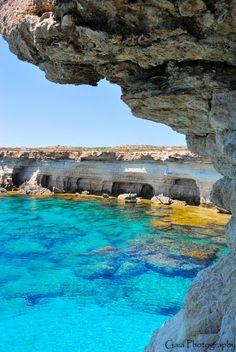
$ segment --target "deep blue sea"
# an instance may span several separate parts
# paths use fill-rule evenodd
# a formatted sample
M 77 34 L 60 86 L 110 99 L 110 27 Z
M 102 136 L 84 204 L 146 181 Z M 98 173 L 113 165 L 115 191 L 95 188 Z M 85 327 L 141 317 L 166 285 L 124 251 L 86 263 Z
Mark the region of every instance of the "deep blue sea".
M 149 341 L 154 330 L 162 325 L 164 321 L 181 309 L 186 291 L 199 270 L 209 265 L 212 261 L 200 261 L 181 255 L 182 251 L 190 250 L 193 244 L 219 249 L 218 257 L 225 251 L 225 246 L 219 239 L 219 230 L 198 228 L 175 226 L 162 230 L 153 227 L 152 220 L 159 218 L 156 209 L 154 213 L 150 207 L 141 205 L 120 205 L 113 201 L 75 201 L 57 198 L 35 199 L 24 197 L 0 197 L 0 352 L 111 352 L 142 352 Z

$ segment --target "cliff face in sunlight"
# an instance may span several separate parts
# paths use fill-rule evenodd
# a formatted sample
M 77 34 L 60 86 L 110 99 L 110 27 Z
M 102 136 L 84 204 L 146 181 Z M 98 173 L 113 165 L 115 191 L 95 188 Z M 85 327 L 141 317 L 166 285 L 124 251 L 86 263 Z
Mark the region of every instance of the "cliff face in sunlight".
M 117 0 L 97 1 L 93 0 L 51 1 L 33 1 L 6 0 L 1 2 L 0 15 L 0 30 L 9 44 L 12 51 L 20 58 L 36 65 L 45 72 L 48 79 L 59 83 L 86 84 L 96 85 L 98 81 L 104 77 L 122 87 L 122 99 L 129 105 L 136 116 L 167 124 L 175 130 L 186 134 L 190 150 L 200 155 L 211 157 L 215 168 L 224 176 L 213 188 L 212 196 L 215 202 L 231 211 L 233 216 L 226 228 L 226 234 L 231 253 L 214 266 L 204 271 L 198 276 L 187 294 L 185 306 L 180 313 L 154 334 L 152 341 L 147 348 L 147 352 L 166 351 L 165 341 L 170 338 L 177 343 L 191 339 L 206 345 L 198 351 L 209 351 L 208 344 L 228 341 L 235 342 L 236 330 L 235 316 L 236 312 L 236 235 L 236 161 L 235 70 L 236 58 L 235 53 L 236 11 L 235 0 Z M 215 344 L 211 351 L 218 351 L 220 347 Z M 180 350 L 174 346 L 171 352 Z M 182 350 L 191 351 L 185 345 Z
M 144 198 L 150 198 L 155 194 L 163 194 L 174 199 L 183 200 L 190 204 L 196 204 L 208 202 L 210 197 L 210 193 L 213 183 L 220 178 L 220 174 L 215 171 L 209 159 L 194 155 L 184 148 L 160 148 L 160 151 L 126 151 L 118 150 L 114 151 L 112 147 L 106 151 L 93 150 L 89 151 L 75 151 L 69 149 L 65 151 L 36 150 L 22 151 L 0 150 L 0 186 L 10 189 L 14 186 L 19 186 L 26 181 L 33 185 L 38 184 L 51 190 L 56 189 L 61 192 L 73 192 L 88 191 L 93 194 L 107 193 L 111 195 L 117 195 L 123 193 L 135 193 Z

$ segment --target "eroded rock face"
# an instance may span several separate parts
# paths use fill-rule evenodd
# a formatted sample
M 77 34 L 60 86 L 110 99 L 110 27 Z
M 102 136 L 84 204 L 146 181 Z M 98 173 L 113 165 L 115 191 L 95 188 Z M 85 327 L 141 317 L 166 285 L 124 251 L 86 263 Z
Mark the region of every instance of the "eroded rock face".
M 11 49 L 19 58 L 35 64 L 44 70 L 48 79 L 59 83 L 88 84 L 95 85 L 103 77 L 122 86 L 122 99 L 129 105 L 136 116 L 166 123 L 177 131 L 187 134 L 188 147 L 196 153 L 211 156 L 215 167 L 225 178 L 213 188 L 213 199 L 235 214 L 235 182 L 236 177 L 235 140 L 236 121 L 235 112 L 235 66 L 236 60 L 235 53 L 236 11 L 235 0 L 149 0 L 123 0 L 97 1 L 73 0 L 69 1 L 57 0 L 46 1 L 34 0 L 6 0 L 0 2 L 0 29 L 9 43 Z M 167 351 L 163 341 L 171 338 L 176 342 L 190 338 L 206 343 L 222 342 L 228 339 L 235 344 L 235 318 L 236 296 L 235 257 L 232 253 L 215 266 L 201 273 L 196 279 L 187 296 L 185 308 L 154 335 L 147 352 Z M 228 242 L 231 249 L 235 249 L 235 216 L 227 227 Z M 206 351 L 210 348 L 199 347 L 198 351 Z M 220 351 L 216 344 L 213 351 Z M 182 350 L 192 351 L 185 346 Z M 236 350 L 228 347 L 227 351 Z M 171 351 L 180 350 L 172 347 Z
M 100 194 L 105 193 L 116 196 L 123 193 L 136 193 L 141 197 L 150 199 L 155 194 L 163 194 L 177 200 L 184 200 L 189 204 L 199 205 L 200 199 L 202 204 L 207 202 L 210 198 L 210 191 L 214 182 L 220 178 L 220 174 L 215 171 L 209 159 L 194 155 L 184 148 L 157 148 L 153 150 L 139 151 L 122 151 L 122 148 L 109 148 L 105 151 L 94 150 L 86 151 L 82 149 L 78 151 L 69 148 L 63 151 L 46 149 L 30 150 L 0 150 L 0 186 L 11 189 L 28 182 L 32 185 L 40 185 L 51 190 L 57 190 L 61 192 L 81 192 L 86 190 L 93 194 Z
M 235 300 L 236 290 L 235 282 L 236 272 L 236 259 L 235 255 L 231 254 L 222 259 L 215 265 L 210 267 L 199 273 L 189 290 L 185 302 L 185 307 L 176 316 L 165 323 L 163 328 L 155 332 L 149 345 L 144 352 L 168 351 L 169 350 L 173 352 L 181 351 L 212 351 L 217 352 L 224 349 L 228 352 L 235 352 L 236 334 L 235 314 L 236 312 Z M 200 344 L 200 348 L 194 347 L 193 343 Z M 222 349 L 222 343 L 227 344 Z

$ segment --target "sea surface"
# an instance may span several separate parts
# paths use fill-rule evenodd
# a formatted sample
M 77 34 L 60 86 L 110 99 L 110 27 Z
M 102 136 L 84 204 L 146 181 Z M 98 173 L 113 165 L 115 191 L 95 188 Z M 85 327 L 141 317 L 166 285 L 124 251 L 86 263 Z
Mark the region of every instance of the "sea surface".
M 153 224 L 171 209 L 166 208 L 153 210 L 150 206 L 121 204 L 113 201 L 76 201 L 59 198 L 36 199 L 19 197 L 0 197 L 0 352 L 111 352 L 142 352 L 150 340 L 152 332 L 181 309 L 186 292 L 193 279 L 202 268 L 206 267 L 222 255 L 226 250 L 225 244 L 222 238 L 223 226 L 195 227 L 175 225 L 159 228 Z M 198 259 L 191 257 L 192 250 L 196 255 L 196 245 L 202 253 L 209 254 L 209 258 Z M 216 257 L 212 259 L 211 251 L 216 252 Z

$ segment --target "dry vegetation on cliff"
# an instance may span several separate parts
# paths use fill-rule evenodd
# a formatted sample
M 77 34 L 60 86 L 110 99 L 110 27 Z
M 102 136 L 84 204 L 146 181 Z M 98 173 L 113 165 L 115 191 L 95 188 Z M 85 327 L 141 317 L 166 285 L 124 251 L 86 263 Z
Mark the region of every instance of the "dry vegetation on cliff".
M 185 147 L 163 147 L 143 145 L 138 146 L 126 145 L 127 146 L 108 147 L 92 148 L 55 146 L 42 148 L 0 148 L 0 157 L 4 158 L 39 159 L 64 160 L 68 159 L 75 160 L 81 159 L 82 160 L 154 160 L 158 161 L 171 160 L 186 160 L 200 162 L 210 163 L 209 158 L 199 156 L 192 153 Z

